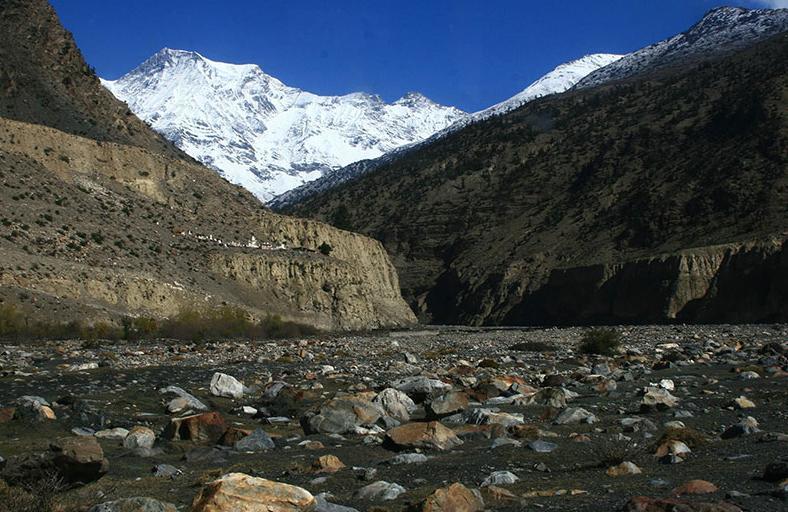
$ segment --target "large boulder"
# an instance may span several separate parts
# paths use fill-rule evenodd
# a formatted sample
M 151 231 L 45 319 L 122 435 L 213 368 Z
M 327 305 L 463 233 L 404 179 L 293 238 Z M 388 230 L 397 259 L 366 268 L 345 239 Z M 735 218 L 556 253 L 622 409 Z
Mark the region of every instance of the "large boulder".
M 410 420 L 410 414 L 416 410 L 416 405 L 410 397 L 403 392 L 393 388 L 386 388 L 377 395 L 372 401 L 381 406 L 387 415 L 401 422 L 406 422 Z
M 388 447 L 395 449 L 404 449 L 421 448 L 441 450 L 448 450 L 463 444 L 453 431 L 436 421 L 425 423 L 412 423 L 391 429 L 386 434 L 385 442 Z
M 378 404 L 353 397 L 343 397 L 327 401 L 321 406 L 317 414 L 308 414 L 301 418 L 301 424 L 306 434 L 326 433 L 333 434 L 354 433 L 359 426 L 372 425 L 381 417 L 385 415 L 383 408 Z
M 484 510 L 484 504 L 481 498 L 462 484 L 460 483 L 454 483 L 446 487 L 437 489 L 434 493 L 427 497 L 422 504 L 421 509 L 422 512 L 480 512 Z
M 250 476 L 242 473 L 230 473 L 204 486 L 194 499 L 191 508 L 192 512 L 291 512 L 314 511 L 316 507 L 316 500 L 314 496 L 303 488 L 287 484 Z
M 109 468 L 109 464 L 98 441 L 92 437 L 76 437 L 72 438 L 62 438 L 50 444 L 50 449 L 52 453 L 52 462 L 59 474 L 66 482 L 74 484 L 85 484 L 97 480 L 106 474 Z
M 133 497 L 102 503 L 94 506 L 87 511 L 89 512 L 177 512 L 177 508 L 173 504 L 146 497 Z
M 206 442 L 215 443 L 223 436 L 227 429 L 227 426 L 222 416 L 217 412 L 209 412 L 178 418 L 172 418 L 164 433 L 164 437 L 171 440 L 187 440 L 197 442 Z

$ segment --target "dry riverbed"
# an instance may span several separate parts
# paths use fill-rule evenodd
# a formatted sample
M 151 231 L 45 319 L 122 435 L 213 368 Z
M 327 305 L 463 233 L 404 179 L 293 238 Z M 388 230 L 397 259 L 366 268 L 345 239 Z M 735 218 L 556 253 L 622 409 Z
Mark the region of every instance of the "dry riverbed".
M 511 510 L 671 510 L 681 502 L 687 511 L 785 510 L 788 485 L 788 325 L 716 326 L 617 326 L 622 346 L 614 356 L 585 355 L 577 349 L 586 328 L 506 330 L 432 328 L 421 331 L 329 336 L 270 342 L 107 342 L 88 345 L 78 341 L 0 345 L 0 441 L 1 491 L 21 504 L 33 503 L 22 488 L 44 497 L 43 483 L 56 481 L 55 509 L 89 510 L 95 505 L 131 497 L 153 498 L 92 508 L 99 512 L 195 510 L 234 510 L 230 497 L 241 495 L 261 507 L 287 495 L 289 510 L 345 511 L 356 510 L 427 510 L 436 511 Z M 15 510 L 7 499 L 0 509 Z

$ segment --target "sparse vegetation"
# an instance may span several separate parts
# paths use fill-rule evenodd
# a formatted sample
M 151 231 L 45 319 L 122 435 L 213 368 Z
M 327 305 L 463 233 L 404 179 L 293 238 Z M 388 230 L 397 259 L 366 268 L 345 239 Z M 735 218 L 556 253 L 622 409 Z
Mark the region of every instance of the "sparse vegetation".
M 556 347 L 553 345 L 545 342 L 537 341 L 531 342 L 525 342 L 516 344 L 508 348 L 513 351 L 534 352 L 552 352 L 556 350 Z
M 590 330 L 585 334 L 580 343 L 580 351 L 585 354 L 610 355 L 614 355 L 620 344 L 620 334 L 616 331 L 612 329 L 606 329 L 601 328 Z
M 269 315 L 255 322 L 244 309 L 230 306 L 201 310 L 186 308 L 170 319 L 158 320 L 149 317 L 123 318 L 119 325 L 100 321 L 88 324 L 77 321 L 59 323 L 35 322 L 26 317 L 16 305 L 3 303 L 0 307 L 0 339 L 22 340 L 27 339 L 80 339 L 85 341 L 83 348 L 100 348 L 102 340 L 127 340 L 132 341 L 164 338 L 188 341 L 203 341 L 215 339 L 240 338 L 251 339 L 284 338 L 315 334 L 317 329 L 301 324 L 284 320 L 277 315 Z

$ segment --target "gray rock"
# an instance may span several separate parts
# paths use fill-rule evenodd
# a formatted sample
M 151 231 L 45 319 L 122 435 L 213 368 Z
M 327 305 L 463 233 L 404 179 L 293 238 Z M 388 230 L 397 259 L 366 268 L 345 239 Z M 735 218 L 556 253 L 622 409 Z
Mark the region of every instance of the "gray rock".
M 358 510 L 351 507 L 343 506 L 328 502 L 327 499 L 331 497 L 328 493 L 321 493 L 315 496 L 316 502 L 316 507 L 313 512 L 359 512 Z
M 528 443 L 528 448 L 536 452 L 541 453 L 549 453 L 555 450 L 558 446 L 557 444 L 541 440 L 536 440 Z
M 519 478 L 514 474 L 508 471 L 495 471 L 485 478 L 485 480 L 481 483 L 481 487 L 486 487 L 492 485 L 504 485 L 513 484 L 519 481 Z
M 192 409 L 196 411 L 206 411 L 210 408 L 192 395 L 181 388 L 176 386 L 168 386 L 158 391 L 162 394 L 175 394 L 178 398 L 172 400 L 168 405 L 168 409 L 170 413 L 179 412 L 183 410 Z
M 153 468 L 152 472 L 154 476 L 162 478 L 169 478 L 173 479 L 182 474 L 182 471 L 174 466 L 167 464 L 158 464 Z
M 592 424 L 598 421 L 595 415 L 582 408 L 566 408 L 555 420 L 555 424 L 561 425 L 568 424 L 577 424 L 581 423 Z
M 380 405 L 356 398 L 345 397 L 329 400 L 320 407 L 318 414 L 305 415 L 302 419 L 302 426 L 307 434 L 320 433 L 339 434 L 356 432 L 356 427 L 374 425 L 385 413 Z
M 87 512 L 177 512 L 177 508 L 173 504 L 146 497 L 132 497 L 104 503 L 94 506 Z
M 410 414 L 416 410 L 416 405 L 410 397 L 405 393 L 393 388 L 387 388 L 380 392 L 373 400 L 373 402 L 380 405 L 387 415 L 401 422 L 406 422 L 410 420 Z
M 239 451 L 252 452 L 263 451 L 275 448 L 274 440 L 261 428 L 258 428 L 247 436 L 239 440 L 234 444 L 234 448 Z
M 405 454 L 400 454 L 387 461 L 388 464 L 398 465 L 401 464 L 406 464 L 423 463 L 428 461 L 428 457 L 426 455 L 418 453 L 403 453 Z
M 396 380 L 391 382 L 390 386 L 409 395 L 409 396 L 423 398 L 431 396 L 437 396 L 446 392 L 452 389 L 452 385 L 436 379 L 431 379 L 424 376 L 413 376 Z
M 395 483 L 391 483 L 384 481 L 377 481 L 359 489 L 354 495 L 356 499 L 372 501 L 383 501 L 394 500 L 400 495 L 406 492 L 405 488 Z

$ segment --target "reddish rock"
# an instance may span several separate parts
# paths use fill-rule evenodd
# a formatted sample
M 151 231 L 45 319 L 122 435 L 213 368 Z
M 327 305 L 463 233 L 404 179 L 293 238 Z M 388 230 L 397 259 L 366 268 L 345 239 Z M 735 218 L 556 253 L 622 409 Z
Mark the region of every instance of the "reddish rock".
M 422 504 L 421 512 L 480 512 L 484 510 L 484 504 L 481 499 L 472 492 L 461 483 L 453 483 L 447 487 L 438 489 L 431 495 L 426 498 Z
M 228 428 L 222 416 L 217 412 L 209 412 L 178 418 L 172 418 L 170 423 L 165 430 L 164 437 L 171 440 L 188 440 L 198 442 L 205 442 L 216 443 L 223 437 Z
M 448 450 L 464 443 L 451 430 L 435 420 L 428 423 L 411 423 L 389 430 L 386 435 L 386 443 L 390 446 L 397 449 L 414 448 L 428 448 L 440 450 Z
M 12 407 L 5 407 L 0 409 L 0 424 L 9 422 L 13 420 L 15 414 L 16 408 Z
M 719 490 L 717 486 L 710 482 L 703 480 L 691 480 L 672 490 L 672 494 L 678 496 L 688 494 L 707 494 L 716 492 Z

